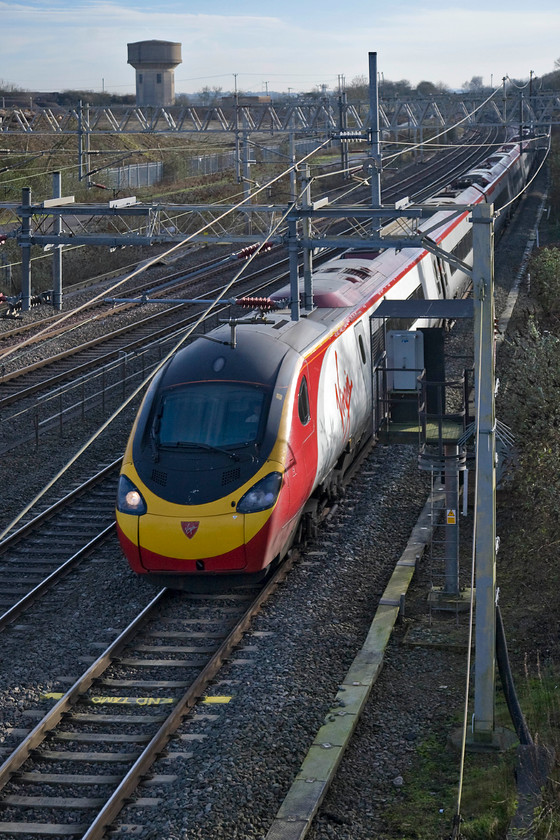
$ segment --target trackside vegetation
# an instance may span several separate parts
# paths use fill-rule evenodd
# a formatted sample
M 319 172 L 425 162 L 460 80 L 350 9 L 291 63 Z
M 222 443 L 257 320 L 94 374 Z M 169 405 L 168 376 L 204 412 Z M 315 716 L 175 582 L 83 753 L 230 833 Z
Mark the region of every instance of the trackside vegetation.
M 540 245 L 533 253 L 516 310 L 498 357 L 498 375 L 501 381 L 497 402 L 497 416 L 512 429 L 516 443 L 510 473 L 498 492 L 497 517 L 501 543 L 497 561 L 501 606 L 510 658 L 519 700 L 535 743 L 553 749 L 557 758 L 534 814 L 529 832 L 515 833 L 509 829 L 519 801 L 515 780 L 516 751 L 488 754 L 467 753 L 461 804 L 461 840 L 557 840 L 560 836 L 560 622 L 560 358 L 560 137 L 556 137 L 549 165 L 550 179 L 547 204 L 539 232 Z M 448 840 L 451 836 L 458 791 L 458 753 L 449 743 L 449 734 L 461 724 L 462 710 L 457 710 L 445 729 L 418 745 L 412 768 L 406 776 L 401 798 L 391 806 L 386 817 L 389 837 L 395 840 Z M 513 729 L 498 677 L 495 725 Z

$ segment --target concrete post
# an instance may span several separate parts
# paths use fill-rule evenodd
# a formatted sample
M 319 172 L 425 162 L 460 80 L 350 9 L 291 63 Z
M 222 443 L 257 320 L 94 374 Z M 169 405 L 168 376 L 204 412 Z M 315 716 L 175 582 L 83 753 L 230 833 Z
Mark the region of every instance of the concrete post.
M 311 248 L 305 247 L 303 253 L 304 298 L 304 309 L 311 312 L 313 308 L 313 279 L 312 275 L 313 265 L 313 253 Z M 304 188 L 303 199 L 303 206 L 307 208 L 311 207 L 311 189 L 310 170 L 308 165 L 305 165 L 302 183 Z M 311 221 L 310 217 L 304 217 L 302 221 L 303 239 L 308 240 L 311 235 Z
M 31 188 L 22 188 L 22 198 L 21 217 L 22 221 L 20 234 L 18 238 L 21 247 L 22 261 L 21 291 L 22 297 L 22 311 L 29 311 L 31 307 L 31 244 L 30 240 L 31 228 L 31 213 L 30 209 L 31 201 Z
M 475 383 L 477 424 L 476 435 L 476 463 L 477 473 L 475 553 L 476 575 L 475 690 L 473 735 L 475 741 L 491 742 L 494 729 L 495 654 L 496 625 L 495 620 L 496 576 L 495 564 L 496 550 L 495 477 L 495 413 L 494 400 L 495 382 L 494 359 L 493 228 L 493 205 L 481 204 L 473 208 L 473 256 Z
M 371 201 L 373 209 L 381 206 L 381 163 L 379 119 L 378 79 L 377 72 L 377 53 L 371 52 L 369 56 L 369 85 L 371 132 L 371 141 L 370 152 L 373 163 L 371 174 Z M 379 216 L 372 220 L 372 235 L 378 235 L 381 228 L 381 220 Z
M 291 319 L 297 322 L 300 318 L 299 283 L 298 264 L 297 216 L 288 216 L 288 249 L 291 297 Z
M 53 307 L 57 310 L 62 311 L 63 290 L 62 257 L 62 246 L 55 245 L 53 251 L 52 273 L 53 275 Z M 53 172 L 53 198 L 59 198 L 62 196 L 61 187 L 61 172 Z M 53 217 L 53 233 L 60 234 L 62 230 L 62 217 L 56 213 Z

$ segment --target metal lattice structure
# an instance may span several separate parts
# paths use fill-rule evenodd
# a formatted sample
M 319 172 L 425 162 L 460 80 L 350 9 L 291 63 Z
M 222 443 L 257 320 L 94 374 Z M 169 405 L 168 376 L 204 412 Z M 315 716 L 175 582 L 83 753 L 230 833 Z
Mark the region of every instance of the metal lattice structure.
M 350 104 L 342 94 L 338 99 L 325 97 L 320 100 L 291 102 L 281 105 L 270 103 L 232 106 L 184 107 L 93 106 L 85 105 L 67 108 L 43 107 L 8 107 L 0 110 L 0 134 L 43 134 L 50 135 L 153 133 L 158 134 L 264 132 L 271 134 L 286 133 L 310 134 L 336 132 L 342 128 L 354 132 L 366 132 L 369 126 L 369 105 L 365 103 Z M 446 94 L 425 98 L 420 97 L 381 99 L 379 105 L 379 123 L 381 130 L 389 133 L 429 126 L 449 130 L 460 122 L 467 128 L 526 124 L 536 128 L 560 123 L 560 91 L 541 91 L 527 95 L 522 91 L 509 89 L 506 95 L 500 92 L 484 104 L 486 97 L 481 95 Z

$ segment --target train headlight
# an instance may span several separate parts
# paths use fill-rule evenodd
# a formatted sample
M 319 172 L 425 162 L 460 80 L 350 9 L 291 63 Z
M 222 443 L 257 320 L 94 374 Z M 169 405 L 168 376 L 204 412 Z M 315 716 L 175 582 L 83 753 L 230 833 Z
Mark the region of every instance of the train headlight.
M 246 492 L 237 505 L 237 511 L 240 513 L 253 513 L 263 511 L 272 507 L 276 502 L 282 483 L 282 474 L 279 472 L 273 472 L 263 478 L 254 485 L 251 489 Z
M 117 508 L 119 512 L 139 516 L 147 512 L 147 506 L 145 500 L 140 492 L 129 478 L 121 474 L 119 480 L 117 495 Z

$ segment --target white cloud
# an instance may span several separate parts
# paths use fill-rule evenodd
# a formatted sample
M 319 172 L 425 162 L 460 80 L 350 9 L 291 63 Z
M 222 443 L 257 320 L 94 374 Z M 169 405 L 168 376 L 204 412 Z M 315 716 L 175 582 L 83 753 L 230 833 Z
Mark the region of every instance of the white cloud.
M 33 5 L 2 2 L 4 75 L 10 72 L 10 83 L 42 90 L 82 87 L 100 88 L 104 77 L 106 89 L 127 92 L 134 91 L 134 71 L 127 63 L 126 43 L 153 38 L 182 42 L 183 63 L 176 71 L 177 91 L 192 91 L 215 82 L 226 89 L 232 88 L 234 72 L 241 87 L 259 89 L 266 78 L 271 89 L 307 89 L 324 81 L 334 87 L 339 73 L 348 79 L 368 73 L 368 50 L 378 52 L 378 67 L 387 79 L 408 78 L 414 85 L 423 78 L 456 86 L 475 75 L 482 75 L 488 83 L 492 72 L 496 83 L 504 75 L 526 79 L 531 69 L 539 74 L 551 71 L 559 51 L 557 34 L 560 29 L 560 12 L 531 10 L 503 12 L 455 8 L 438 9 L 388 4 L 374 15 L 351 15 L 352 0 L 341 24 L 329 29 L 318 14 L 313 31 L 292 15 L 283 20 L 280 8 L 277 15 L 196 14 L 172 10 L 163 5 L 127 6 L 117 2 L 72 3 L 61 0 L 56 4 L 36 1 Z

